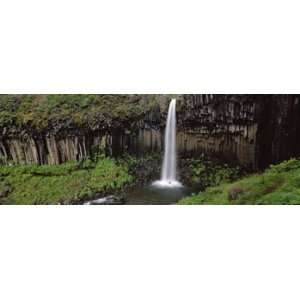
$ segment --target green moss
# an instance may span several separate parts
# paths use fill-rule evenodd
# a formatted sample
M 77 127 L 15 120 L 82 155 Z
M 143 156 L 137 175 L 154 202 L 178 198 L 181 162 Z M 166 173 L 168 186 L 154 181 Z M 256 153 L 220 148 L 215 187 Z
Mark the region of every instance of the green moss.
M 46 130 L 51 130 L 60 123 L 59 129 L 67 129 L 81 127 L 94 127 L 102 122 L 110 123 L 110 120 L 116 120 L 124 122 L 141 117 L 143 114 L 158 104 L 155 98 L 151 99 L 146 103 L 141 104 L 140 99 L 131 98 L 127 95 L 0 95 L 0 127 L 9 126 L 13 125 L 17 128 L 30 128 L 39 132 Z
M 264 205 L 277 204 L 300 204 L 300 160 L 292 159 L 275 166 L 272 166 L 263 173 L 249 176 L 237 181 L 206 189 L 205 191 L 184 199 L 180 201 L 180 204 L 260 204 Z

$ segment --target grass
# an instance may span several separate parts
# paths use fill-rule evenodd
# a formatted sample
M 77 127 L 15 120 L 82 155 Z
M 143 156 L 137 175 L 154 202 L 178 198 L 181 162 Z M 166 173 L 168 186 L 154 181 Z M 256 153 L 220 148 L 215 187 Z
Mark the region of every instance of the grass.
M 277 165 L 272 166 L 261 174 L 255 174 L 231 183 L 224 183 L 217 186 L 208 188 L 203 192 L 184 199 L 180 201 L 180 204 L 258 204 L 263 205 L 296 204 L 300 204 L 300 160 L 292 159 L 291 160 L 285 161 Z
M 55 166 L 50 166 L 46 165 L 42 166 L 35 165 L 21 166 L 0 166 L 0 196 L 2 190 L 2 197 L 0 200 L 3 204 L 73 204 L 92 197 L 97 194 L 104 194 L 121 189 L 125 186 L 133 181 L 133 177 L 128 173 L 128 167 L 124 164 L 120 164 L 111 158 L 101 157 L 96 163 L 88 160 L 81 163 L 73 162 Z

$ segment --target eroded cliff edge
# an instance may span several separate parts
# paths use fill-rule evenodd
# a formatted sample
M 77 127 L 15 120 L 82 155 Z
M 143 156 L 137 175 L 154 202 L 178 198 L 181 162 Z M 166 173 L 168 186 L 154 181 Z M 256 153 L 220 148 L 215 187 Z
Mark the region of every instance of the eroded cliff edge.
M 20 163 L 57 164 L 70 160 L 80 160 L 101 149 L 109 155 L 119 155 L 126 152 L 137 155 L 145 153 L 162 151 L 163 139 L 168 103 L 172 97 L 178 98 L 177 109 L 178 128 L 177 141 L 179 154 L 196 156 L 205 153 L 213 154 L 255 169 L 262 168 L 268 165 L 300 154 L 300 95 L 55 95 L 0 95 L 0 159 L 2 163 Z

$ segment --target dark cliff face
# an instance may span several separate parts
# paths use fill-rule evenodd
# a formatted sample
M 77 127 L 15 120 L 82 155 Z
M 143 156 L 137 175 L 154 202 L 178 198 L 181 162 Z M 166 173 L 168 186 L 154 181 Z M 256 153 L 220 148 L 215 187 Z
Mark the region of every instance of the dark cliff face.
M 57 164 L 70 160 L 78 160 L 86 157 L 100 148 L 110 155 L 118 155 L 126 152 L 139 155 L 148 152 L 163 151 L 163 136 L 169 100 L 174 97 L 178 98 L 177 109 L 178 128 L 177 137 L 178 151 L 180 155 L 192 155 L 196 157 L 204 152 L 217 155 L 253 168 L 263 168 L 274 162 L 300 155 L 300 97 L 296 95 L 130 95 L 128 105 L 147 107 L 144 111 L 140 109 L 138 113 L 133 108 L 132 112 L 119 118 L 117 114 L 113 117 L 99 113 L 83 118 L 83 125 L 77 125 L 69 119 L 57 121 L 53 130 L 47 129 L 39 132 L 28 123 L 22 126 L 12 123 L 1 128 L 0 143 L 0 160 L 7 162 L 11 160 L 17 163 Z
M 268 99 L 263 99 L 259 111 L 257 112 L 258 124 L 256 151 L 256 158 L 258 167 L 263 168 L 273 163 L 278 162 L 293 157 L 300 157 L 300 95 L 271 95 L 266 98 Z
M 244 165 L 257 169 L 262 169 L 274 163 L 300 155 L 300 99 L 299 95 L 185 95 L 182 105 L 182 111 L 179 124 L 184 132 L 190 132 L 190 136 L 195 136 L 199 133 L 198 142 L 198 148 L 210 153 L 215 152 L 222 156 L 231 159 L 235 159 Z
M 259 102 L 247 95 L 242 96 L 236 95 L 186 95 L 183 100 L 179 103 L 179 127 L 184 134 L 184 142 L 186 146 L 186 151 L 191 151 L 195 153 L 203 152 L 210 153 L 214 153 L 229 160 L 238 160 L 241 164 L 255 166 L 255 151 L 257 128 L 256 112 Z

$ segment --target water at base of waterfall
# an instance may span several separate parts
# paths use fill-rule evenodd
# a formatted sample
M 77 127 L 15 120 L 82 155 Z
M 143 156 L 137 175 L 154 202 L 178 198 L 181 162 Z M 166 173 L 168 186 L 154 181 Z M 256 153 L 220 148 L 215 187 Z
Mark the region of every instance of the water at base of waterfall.
M 153 188 L 154 187 L 161 188 L 179 188 L 183 187 L 182 183 L 178 181 L 174 180 L 159 180 L 152 183 Z
M 125 204 L 132 205 L 165 205 L 176 204 L 180 200 L 187 196 L 191 195 L 195 190 L 185 187 L 181 185 L 180 187 L 175 186 L 169 187 L 162 187 L 151 185 L 144 187 L 137 187 L 139 186 L 129 188 L 126 192 L 125 196 L 126 200 Z

